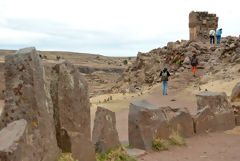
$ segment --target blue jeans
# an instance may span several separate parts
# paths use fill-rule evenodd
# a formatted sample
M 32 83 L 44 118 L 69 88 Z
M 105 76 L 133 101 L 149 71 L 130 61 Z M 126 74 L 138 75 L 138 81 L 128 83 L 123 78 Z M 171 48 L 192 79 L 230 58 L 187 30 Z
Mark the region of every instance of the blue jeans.
M 222 37 L 217 35 L 216 37 L 217 39 L 217 44 L 220 44 L 221 38 Z
M 162 81 L 163 85 L 162 90 L 163 95 L 166 94 L 167 96 L 167 91 L 168 81 Z

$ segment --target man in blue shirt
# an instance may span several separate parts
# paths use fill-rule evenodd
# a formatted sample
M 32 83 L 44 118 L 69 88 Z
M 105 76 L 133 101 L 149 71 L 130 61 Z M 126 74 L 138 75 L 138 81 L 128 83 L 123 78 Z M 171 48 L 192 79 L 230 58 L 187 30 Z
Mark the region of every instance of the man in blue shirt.
M 222 28 L 220 28 L 217 32 L 216 36 L 217 40 L 217 44 L 220 44 L 222 31 Z

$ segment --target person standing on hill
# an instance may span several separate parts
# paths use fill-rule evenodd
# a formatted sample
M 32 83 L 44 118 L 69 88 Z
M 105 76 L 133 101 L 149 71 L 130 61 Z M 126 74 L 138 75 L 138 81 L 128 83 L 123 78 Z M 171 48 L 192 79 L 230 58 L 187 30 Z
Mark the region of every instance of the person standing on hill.
M 163 86 L 162 89 L 162 93 L 163 95 L 167 95 L 167 90 L 168 82 L 168 78 L 170 75 L 170 74 L 167 69 L 166 66 L 163 70 L 163 71 L 160 72 L 160 75 Z
M 209 33 L 210 40 L 210 44 L 214 44 L 215 42 L 215 30 L 213 29 L 211 29 Z
M 217 40 L 217 44 L 220 44 L 222 31 L 222 28 L 220 28 L 217 32 L 216 36 Z
M 193 70 L 193 75 L 195 78 L 196 68 L 198 64 L 198 60 L 196 56 L 196 54 L 194 54 L 191 59 L 191 63 Z

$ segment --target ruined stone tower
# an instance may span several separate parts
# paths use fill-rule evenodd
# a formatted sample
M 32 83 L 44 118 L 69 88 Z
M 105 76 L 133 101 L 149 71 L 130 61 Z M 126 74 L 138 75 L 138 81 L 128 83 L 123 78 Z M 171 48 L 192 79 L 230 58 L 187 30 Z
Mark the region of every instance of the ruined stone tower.
M 196 12 L 192 11 L 189 15 L 189 22 L 190 40 L 192 40 L 207 41 L 209 38 L 209 31 L 212 29 L 216 30 L 218 26 L 218 17 L 216 17 L 216 14 L 210 14 L 207 12 Z

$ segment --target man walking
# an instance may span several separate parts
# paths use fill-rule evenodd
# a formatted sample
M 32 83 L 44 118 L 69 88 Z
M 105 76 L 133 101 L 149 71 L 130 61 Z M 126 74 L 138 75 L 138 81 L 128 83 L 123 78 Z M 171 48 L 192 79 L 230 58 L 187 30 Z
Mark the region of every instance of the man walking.
M 167 95 L 167 90 L 168 82 L 168 78 L 170 75 L 170 74 L 167 69 L 166 66 L 163 70 L 163 71 L 160 72 L 160 75 L 163 86 L 162 89 L 162 93 L 163 95 Z
M 222 31 L 222 28 L 220 28 L 217 32 L 216 36 L 217 38 L 217 44 L 220 44 Z
M 196 68 L 198 64 L 198 60 L 196 56 L 196 54 L 194 54 L 191 59 L 191 63 L 193 70 L 193 78 L 194 76 L 195 78 Z
M 210 40 L 210 44 L 214 44 L 215 42 L 215 30 L 213 29 L 211 29 L 209 33 Z

